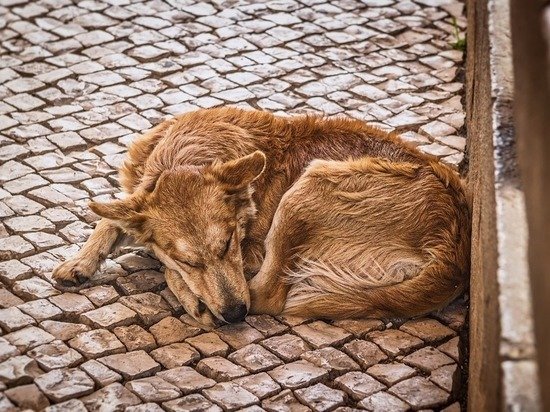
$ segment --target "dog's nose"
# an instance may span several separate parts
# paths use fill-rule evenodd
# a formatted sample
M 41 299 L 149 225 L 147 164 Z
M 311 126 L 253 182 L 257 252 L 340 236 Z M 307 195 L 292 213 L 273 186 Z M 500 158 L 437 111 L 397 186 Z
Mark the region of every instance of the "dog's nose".
M 223 312 L 222 311 L 222 315 L 225 320 L 230 323 L 234 323 L 239 322 L 244 320 L 248 312 L 246 305 L 244 304 L 239 304 L 231 307 Z

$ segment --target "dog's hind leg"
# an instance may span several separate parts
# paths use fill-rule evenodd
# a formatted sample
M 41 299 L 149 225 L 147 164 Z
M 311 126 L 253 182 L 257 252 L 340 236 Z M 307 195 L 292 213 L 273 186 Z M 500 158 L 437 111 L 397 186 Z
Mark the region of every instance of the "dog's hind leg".
M 96 272 L 101 262 L 110 252 L 122 233 L 121 229 L 111 221 L 107 219 L 101 219 L 98 223 L 95 229 L 84 245 L 75 257 L 62 263 L 54 269 L 52 277 L 57 282 L 63 286 L 76 286 L 85 282 Z

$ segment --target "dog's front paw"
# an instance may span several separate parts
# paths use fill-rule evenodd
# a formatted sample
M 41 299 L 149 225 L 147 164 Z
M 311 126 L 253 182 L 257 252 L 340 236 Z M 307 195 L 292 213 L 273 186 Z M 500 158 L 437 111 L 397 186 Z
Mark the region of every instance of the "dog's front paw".
M 249 314 L 261 314 L 278 315 L 283 311 L 286 299 L 286 294 L 278 288 L 272 289 L 266 288 L 264 284 L 256 277 L 249 282 L 251 304 Z
M 81 285 L 90 279 L 97 269 L 97 264 L 92 262 L 80 259 L 72 259 L 62 263 L 54 269 L 52 277 L 59 285 L 66 287 L 72 287 Z

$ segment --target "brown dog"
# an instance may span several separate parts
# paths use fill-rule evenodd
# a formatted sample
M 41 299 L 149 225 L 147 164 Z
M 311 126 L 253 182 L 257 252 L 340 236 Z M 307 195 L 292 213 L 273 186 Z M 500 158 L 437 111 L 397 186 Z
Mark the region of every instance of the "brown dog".
M 351 318 L 373 316 L 416 316 L 444 306 L 465 289 L 469 267 L 470 219 L 462 182 L 452 170 L 403 143 L 396 137 L 356 120 L 315 116 L 277 117 L 267 112 L 222 108 L 188 113 L 162 123 L 133 143 L 120 173 L 121 182 L 128 198 L 107 204 L 91 203 L 90 208 L 103 218 L 77 256 L 55 268 L 54 277 L 58 282 L 71 285 L 81 283 L 91 277 L 123 231 L 152 249 L 165 266 L 167 283 L 189 314 L 206 325 L 220 320 L 231 322 L 242 320 L 249 310 L 255 313 L 284 314 L 328 318 Z

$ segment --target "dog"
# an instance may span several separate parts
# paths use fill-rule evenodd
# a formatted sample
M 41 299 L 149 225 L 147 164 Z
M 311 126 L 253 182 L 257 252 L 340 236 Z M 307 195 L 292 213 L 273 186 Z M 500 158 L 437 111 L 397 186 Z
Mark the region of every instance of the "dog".
M 167 284 L 187 312 L 205 326 L 242 321 L 248 313 L 336 319 L 371 317 L 415 317 L 443 307 L 464 292 L 468 282 L 470 243 L 470 212 L 464 183 L 454 170 L 401 141 L 396 134 L 385 132 L 356 119 L 312 115 L 282 117 L 266 112 L 226 107 L 189 112 L 162 122 L 132 143 L 118 177 L 127 197 L 107 203 L 90 202 L 90 209 L 102 218 L 76 257 L 55 268 L 53 278 L 65 287 L 86 283 L 123 233 L 130 236 L 139 244 L 150 248 L 164 265 Z

